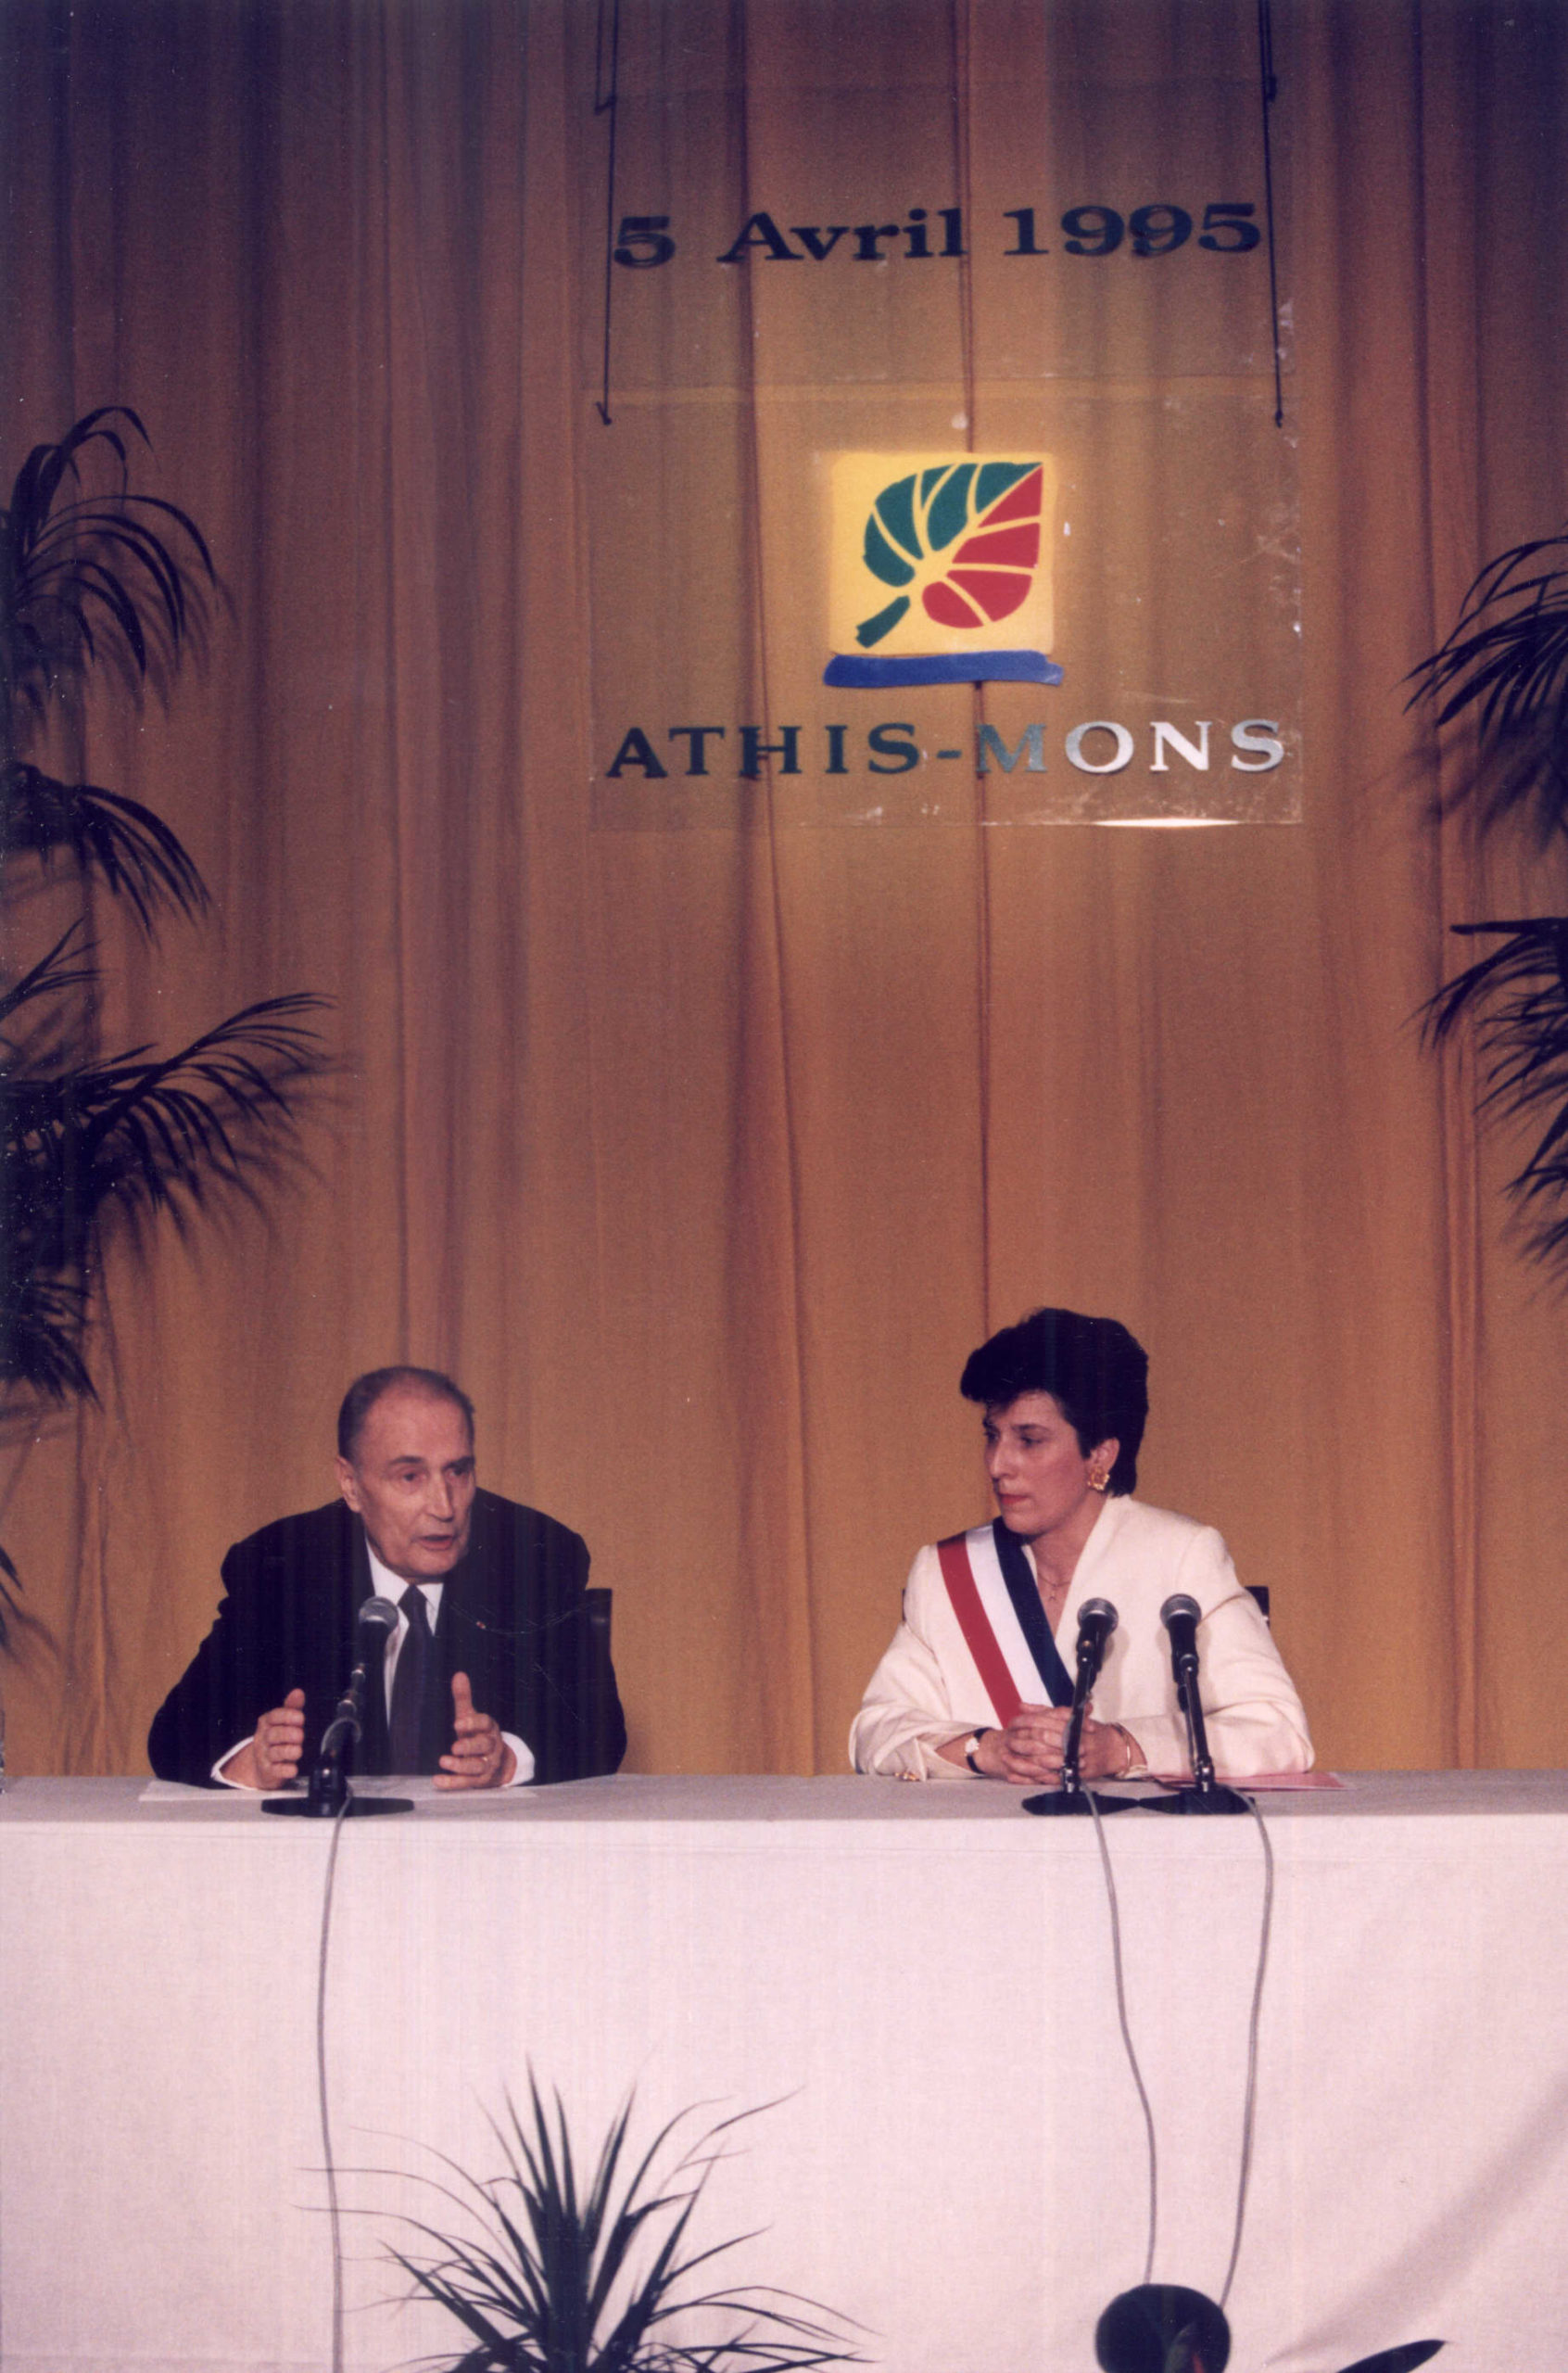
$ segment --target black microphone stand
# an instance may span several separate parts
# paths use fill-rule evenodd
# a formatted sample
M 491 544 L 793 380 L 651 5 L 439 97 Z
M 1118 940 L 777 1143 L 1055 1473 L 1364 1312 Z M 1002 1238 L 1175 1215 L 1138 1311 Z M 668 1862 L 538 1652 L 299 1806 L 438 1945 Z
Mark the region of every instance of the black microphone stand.
M 1080 1768 L 1082 1729 L 1090 1694 L 1103 1657 L 1108 1632 L 1097 1639 L 1081 1630 L 1077 1651 L 1075 1686 L 1063 1755 L 1061 1788 L 1023 1799 L 1023 1810 L 1039 1817 L 1092 1816 L 1096 1809 L 1103 1814 L 1132 1808 L 1140 1799 L 1092 1796 L 1082 1786 Z
M 360 1738 L 365 1697 L 369 1681 L 369 1659 L 362 1655 L 352 1669 L 347 1688 L 322 1739 L 304 1796 L 268 1797 L 261 1806 L 263 1813 L 317 1819 L 366 1817 L 413 1811 L 412 1799 L 356 1796 L 350 1788 L 344 1766 L 345 1752 Z
M 1195 1650 L 1176 1656 L 1175 1675 L 1178 1697 L 1186 1723 L 1194 1783 L 1167 1796 L 1144 1800 L 1149 1809 L 1167 1814 L 1222 1815 L 1251 1812 L 1252 1807 L 1244 1795 L 1218 1783 L 1208 1745 L 1198 1685 L 1198 1660 Z

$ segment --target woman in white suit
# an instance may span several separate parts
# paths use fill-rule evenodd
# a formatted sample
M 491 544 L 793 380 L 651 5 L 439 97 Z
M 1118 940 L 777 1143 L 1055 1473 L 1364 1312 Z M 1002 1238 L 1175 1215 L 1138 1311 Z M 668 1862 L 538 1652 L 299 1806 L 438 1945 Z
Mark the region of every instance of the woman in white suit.
M 999 1511 L 995 1523 L 920 1550 L 905 1588 L 903 1622 L 870 1682 L 851 1732 L 851 1756 L 858 1770 L 914 1779 L 985 1779 L 1047 1787 L 1059 1786 L 1079 1610 L 1087 1597 L 1108 1599 L 1119 1612 L 1081 1741 L 1080 1772 L 1084 1781 L 1184 1771 L 1188 1746 L 1159 1608 L 1176 1593 L 1197 1602 L 1202 1699 L 1210 1752 L 1220 1773 L 1235 1778 L 1309 1768 L 1313 1756 L 1303 1708 L 1256 1603 L 1238 1582 L 1225 1544 L 1215 1529 L 1132 1499 L 1147 1409 L 1147 1354 L 1120 1323 L 1048 1307 L 995 1335 L 967 1360 L 959 1390 L 983 1407 L 988 1471 Z

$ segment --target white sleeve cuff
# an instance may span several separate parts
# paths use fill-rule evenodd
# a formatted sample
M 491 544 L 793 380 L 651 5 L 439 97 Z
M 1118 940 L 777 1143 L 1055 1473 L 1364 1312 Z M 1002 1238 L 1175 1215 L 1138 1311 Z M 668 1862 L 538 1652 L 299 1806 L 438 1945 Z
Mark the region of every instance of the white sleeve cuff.
M 234 1746 L 225 1752 L 212 1767 L 209 1777 L 220 1784 L 241 1793 L 259 1793 L 246 1787 L 243 1783 L 225 1777 L 225 1768 L 245 1746 L 250 1745 L 254 1737 L 254 1732 L 250 1738 L 238 1742 Z
M 536 1766 L 531 1749 L 517 1736 L 502 1732 L 504 1743 L 512 1750 L 515 1761 L 514 1773 L 506 1785 L 513 1787 L 532 1782 Z M 244 1783 L 226 1778 L 226 1767 L 251 1739 L 239 1741 L 214 1764 L 209 1776 L 215 1783 L 239 1793 L 259 1793 L 245 1787 Z

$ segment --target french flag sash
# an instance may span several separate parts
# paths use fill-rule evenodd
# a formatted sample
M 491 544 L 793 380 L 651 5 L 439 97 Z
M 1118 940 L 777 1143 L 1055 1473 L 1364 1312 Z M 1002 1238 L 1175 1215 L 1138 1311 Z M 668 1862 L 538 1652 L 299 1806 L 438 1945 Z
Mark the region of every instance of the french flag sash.
M 1052 1636 L 1035 1580 L 1020 1541 L 999 1520 L 937 1543 L 939 1562 L 953 1610 L 1002 1727 L 1010 1723 L 1022 1703 L 1069 1705 L 1073 1686 Z

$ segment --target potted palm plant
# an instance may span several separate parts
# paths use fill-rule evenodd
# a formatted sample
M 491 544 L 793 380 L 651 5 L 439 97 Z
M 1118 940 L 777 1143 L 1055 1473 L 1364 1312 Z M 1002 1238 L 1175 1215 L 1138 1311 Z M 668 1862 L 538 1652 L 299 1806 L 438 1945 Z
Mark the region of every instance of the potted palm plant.
M 1484 831 L 1516 822 L 1543 857 L 1568 830 L 1568 535 L 1513 547 L 1484 568 L 1469 590 L 1453 632 L 1413 673 L 1410 704 L 1431 711 L 1439 730 L 1465 719 L 1474 730 L 1469 755 L 1459 771 L 1449 805 L 1469 804 Z M 1484 920 L 1454 925 L 1456 933 L 1493 944 L 1431 999 L 1425 1012 L 1429 1036 L 1439 1045 L 1467 1021 L 1478 1027 L 1483 1065 L 1482 1111 L 1496 1119 L 1528 1119 L 1540 1132 L 1508 1187 L 1526 1222 L 1528 1253 L 1561 1277 L 1568 1274 L 1568 915 Z
M 158 1212 L 183 1225 L 224 1188 L 254 1192 L 269 1158 L 297 1123 L 299 1090 L 325 1069 L 324 1048 L 308 1018 L 324 1000 L 307 993 L 271 997 L 233 1013 L 171 1054 L 143 1045 L 105 1055 L 96 1044 L 93 949 L 80 918 L 19 976 L 0 980 L 0 1391 L 57 1402 L 95 1393 L 84 1342 L 108 1227 Z M 144 804 L 90 781 L 50 774 L 29 754 L 55 744 L 82 748 L 83 694 L 95 678 L 138 703 L 148 686 L 166 697 L 217 585 L 211 554 L 193 518 L 171 501 L 132 487 L 131 452 L 148 441 L 138 415 L 118 405 L 89 412 L 57 443 L 35 446 L 18 473 L 0 523 L 0 893 L 14 896 L 23 867 L 66 864 L 115 896 L 149 940 L 166 913 L 198 920 L 209 898 L 196 862 L 172 830 Z M 17 1567 L 0 1549 L 0 1644 L 16 1609 Z

